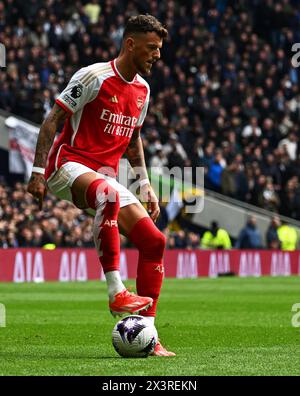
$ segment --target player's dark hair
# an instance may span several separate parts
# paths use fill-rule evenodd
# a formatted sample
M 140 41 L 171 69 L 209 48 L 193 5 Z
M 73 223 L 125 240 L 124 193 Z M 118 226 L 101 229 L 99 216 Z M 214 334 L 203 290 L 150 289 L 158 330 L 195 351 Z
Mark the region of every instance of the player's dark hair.
M 127 37 L 128 35 L 136 33 L 140 33 L 155 32 L 159 37 L 163 39 L 167 37 L 168 33 L 167 29 L 165 29 L 161 23 L 152 15 L 148 14 L 144 15 L 131 16 L 128 20 L 124 29 L 123 38 Z

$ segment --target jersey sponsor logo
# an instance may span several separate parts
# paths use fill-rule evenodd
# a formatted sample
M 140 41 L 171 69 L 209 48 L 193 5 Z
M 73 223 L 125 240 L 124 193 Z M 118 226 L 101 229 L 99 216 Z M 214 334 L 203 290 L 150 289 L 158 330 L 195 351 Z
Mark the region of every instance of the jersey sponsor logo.
M 121 113 L 118 114 L 110 112 L 111 111 L 107 109 L 103 109 L 100 118 L 103 120 L 111 123 L 116 124 L 127 126 L 135 127 L 138 119 L 136 117 L 126 116 Z
M 83 90 L 83 86 L 80 84 L 78 84 L 72 88 L 71 92 L 71 96 L 76 99 L 77 98 L 79 98 L 82 94 Z
M 134 129 L 136 125 L 138 120 L 136 117 L 126 116 L 122 113 L 113 113 L 107 109 L 103 109 L 99 119 L 107 122 L 104 128 L 104 132 L 111 135 L 127 137 L 131 138 Z
M 116 95 L 112 96 L 114 97 L 111 97 L 110 101 L 113 103 L 118 103 L 118 99 Z
M 77 104 L 76 103 L 68 94 L 64 94 L 62 98 L 64 101 L 72 107 L 75 108 Z
M 144 98 L 142 97 L 138 97 L 137 100 L 137 105 L 138 109 L 141 109 L 143 106 L 144 102 Z

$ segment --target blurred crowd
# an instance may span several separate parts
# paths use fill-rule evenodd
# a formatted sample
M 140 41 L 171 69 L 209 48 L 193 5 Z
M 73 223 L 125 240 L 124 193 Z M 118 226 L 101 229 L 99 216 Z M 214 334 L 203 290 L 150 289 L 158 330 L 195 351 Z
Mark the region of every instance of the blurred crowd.
M 94 247 L 93 236 L 93 217 L 66 201 L 59 200 L 49 192 L 44 202 L 43 211 L 39 210 L 38 203 L 26 190 L 26 185 L 19 182 L 12 188 L 0 182 L 0 248 L 27 247 L 27 248 L 40 247 L 47 249 L 53 249 L 57 247 L 84 248 Z M 242 228 L 236 241 L 231 240 L 228 232 L 220 227 L 216 221 L 212 221 L 211 228 L 202 232 L 195 232 L 188 229 L 174 228 L 163 221 L 158 221 L 157 225 L 166 236 L 168 249 L 229 249 L 233 248 L 246 249 L 259 249 L 263 248 L 289 250 L 295 250 L 298 245 L 298 236 L 295 229 L 285 224 L 281 224 L 280 219 L 274 215 L 264 239 L 256 224 L 256 220 L 253 216 L 248 219 L 246 226 Z M 133 247 L 124 235 L 120 235 L 120 244 L 122 248 L 129 248 Z
M 142 132 L 147 165 L 159 167 L 205 167 L 205 187 L 234 198 L 300 220 L 300 162 L 299 139 L 300 105 L 300 68 L 292 67 L 292 45 L 300 41 L 300 0 L 170 0 L 166 1 L 150 0 L 43 0 L 0 0 L 0 40 L 7 48 L 7 67 L 0 72 L 0 107 L 40 124 L 53 104 L 55 99 L 77 69 L 92 63 L 106 61 L 118 56 L 125 22 L 128 16 L 140 13 L 151 13 L 163 22 L 170 32 L 162 50 L 162 58 L 155 66 L 149 80 L 152 92 L 150 107 Z M 65 203 L 59 203 L 55 210 L 63 212 Z M 89 233 L 90 224 L 86 223 L 84 232 Z
M 26 185 L 19 183 L 12 188 L 0 183 L 0 247 L 46 247 L 50 248 L 55 246 L 76 247 L 94 247 L 92 230 L 93 222 L 93 218 L 84 214 L 83 212 L 67 201 L 61 201 L 49 194 L 45 200 L 42 212 L 39 209 L 37 203 L 30 194 L 26 192 Z

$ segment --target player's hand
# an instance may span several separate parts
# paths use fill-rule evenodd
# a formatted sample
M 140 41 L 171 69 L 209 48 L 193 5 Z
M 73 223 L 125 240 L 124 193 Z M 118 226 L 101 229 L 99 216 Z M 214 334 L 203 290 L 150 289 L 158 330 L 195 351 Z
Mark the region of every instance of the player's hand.
M 140 192 L 142 201 L 147 203 L 147 210 L 151 218 L 155 223 L 160 213 L 160 209 L 159 207 L 158 200 L 155 193 L 152 188 L 148 183 L 140 188 Z
M 27 191 L 31 194 L 38 200 L 39 204 L 39 209 L 42 210 L 43 202 L 45 195 L 46 197 L 47 190 L 45 178 L 43 174 L 33 172 L 30 179 L 27 187 Z

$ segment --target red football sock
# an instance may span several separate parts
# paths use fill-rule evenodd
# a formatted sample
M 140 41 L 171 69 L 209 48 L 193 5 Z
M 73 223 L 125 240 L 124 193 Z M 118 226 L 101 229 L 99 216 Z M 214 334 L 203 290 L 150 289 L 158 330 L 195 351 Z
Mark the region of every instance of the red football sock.
M 105 179 L 95 179 L 89 186 L 86 193 L 87 202 L 91 208 L 96 210 L 96 213 L 94 221 L 94 241 L 104 273 L 119 270 L 120 246 L 119 232 L 117 220 L 120 207 L 118 192 L 109 185 Z
M 138 295 L 152 297 L 153 299 L 153 306 L 144 311 L 139 313 L 144 316 L 156 316 L 156 308 L 163 279 L 164 268 L 162 261 L 166 242 L 166 238 L 158 229 L 149 217 L 144 217 L 135 224 L 129 236 L 130 241 L 135 244 L 139 251 L 139 257 L 136 283 Z

